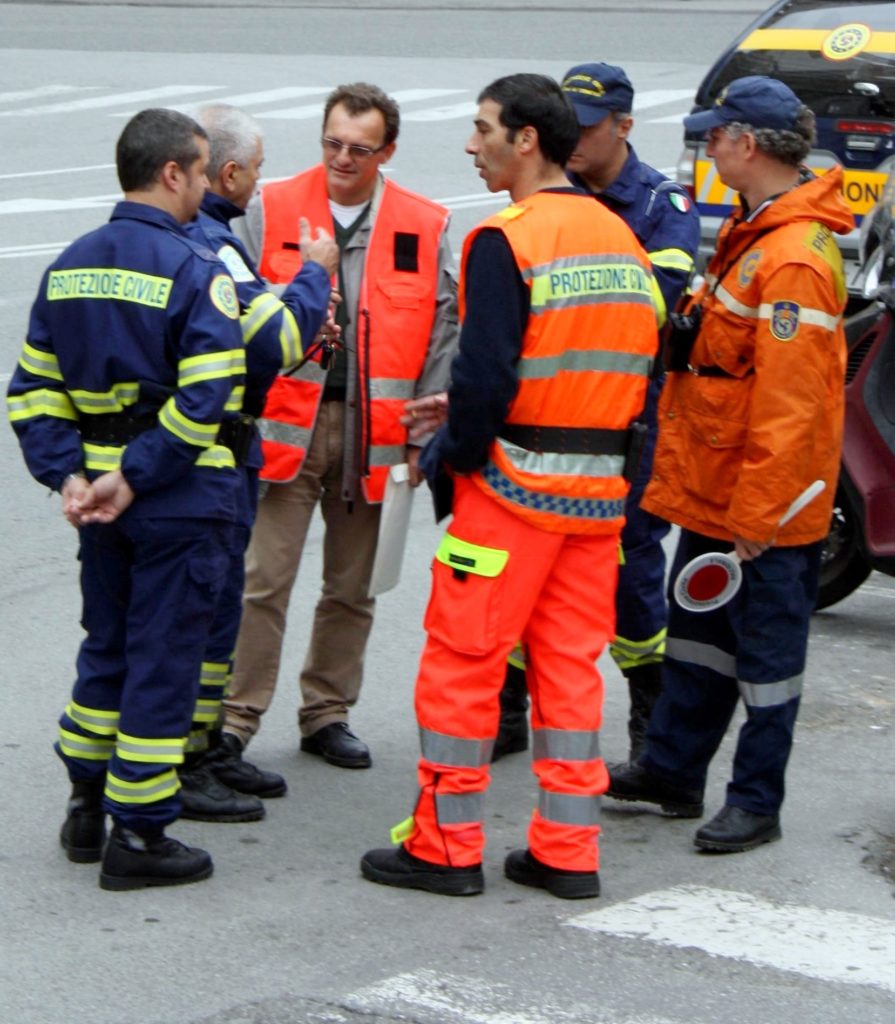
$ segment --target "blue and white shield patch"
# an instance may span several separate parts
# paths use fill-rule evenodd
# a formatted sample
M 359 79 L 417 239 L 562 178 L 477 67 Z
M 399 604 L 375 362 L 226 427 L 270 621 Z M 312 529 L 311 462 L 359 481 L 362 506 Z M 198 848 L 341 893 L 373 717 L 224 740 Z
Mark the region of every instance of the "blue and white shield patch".
M 799 316 L 800 308 L 797 303 L 789 301 L 780 301 L 773 304 L 770 322 L 770 332 L 778 340 L 785 342 L 792 340 L 796 336 L 799 325 Z

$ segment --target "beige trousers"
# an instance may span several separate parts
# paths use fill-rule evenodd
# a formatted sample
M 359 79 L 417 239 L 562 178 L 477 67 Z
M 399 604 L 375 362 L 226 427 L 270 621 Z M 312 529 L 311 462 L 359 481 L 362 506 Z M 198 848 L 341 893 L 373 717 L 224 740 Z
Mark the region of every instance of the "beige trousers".
M 356 703 L 361 686 L 365 648 L 372 625 L 375 600 L 366 597 L 378 538 L 380 505 L 367 505 L 362 498 L 350 505 L 340 498 L 344 448 L 344 402 L 328 401 L 321 405 L 311 444 L 299 476 L 289 483 L 271 485 L 261 501 L 246 558 L 246 579 L 242 621 L 235 653 L 235 666 L 229 693 L 224 701 L 226 730 L 236 734 L 245 745 L 260 728 L 260 718 L 270 705 L 278 677 L 289 602 L 314 509 L 319 502 L 324 522 L 322 591 L 316 606 L 310 642 L 299 680 L 302 702 L 298 714 L 299 731 L 307 737 L 332 722 L 347 720 L 348 709 Z

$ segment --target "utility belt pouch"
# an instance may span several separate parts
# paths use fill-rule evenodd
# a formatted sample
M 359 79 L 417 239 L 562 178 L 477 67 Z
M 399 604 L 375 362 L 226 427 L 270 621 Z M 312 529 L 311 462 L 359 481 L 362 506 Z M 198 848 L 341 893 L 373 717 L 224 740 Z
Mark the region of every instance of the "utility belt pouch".
M 622 474 L 624 479 L 631 485 L 636 479 L 648 433 L 648 427 L 646 423 L 635 421 L 630 424 L 628 429 L 624 468 Z
M 247 414 L 241 414 L 237 417 L 223 421 L 219 429 L 216 442 L 230 449 L 233 455 L 237 466 L 241 466 L 245 464 L 248 458 L 257 429 L 254 418 Z
M 688 372 L 691 353 L 700 329 L 702 317 L 702 306 L 696 305 L 687 314 L 675 312 L 669 312 L 668 327 L 664 345 L 664 361 L 667 370 L 674 372 Z

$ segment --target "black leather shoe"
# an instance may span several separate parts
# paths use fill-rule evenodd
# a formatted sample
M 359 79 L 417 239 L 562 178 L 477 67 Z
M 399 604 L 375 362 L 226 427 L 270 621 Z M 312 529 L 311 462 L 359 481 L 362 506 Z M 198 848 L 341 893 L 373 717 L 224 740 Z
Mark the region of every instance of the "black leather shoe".
M 779 840 L 782 836 L 778 815 L 761 815 L 730 805 L 725 805 L 712 820 L 697 831 L 694 842 L 697 847 L 704 850 L 722 852 L 740 852 L 749 850 L 763 844 Z
M 567 899 L 576 899 L 597 897 L 601 893 L 598 872 L 583 872 L 553 868 L 538 860 L 526 848 L 510 851 L 505 860 L 504 869 L 506 877 L 519 884 L 531 887 L 544 889 L 556 897 Z
M 106 890 L 121 891 L 153 886 L 165 886 L 192 883 L 208 878 L 214 872 L 210 855 L 204 850 L 189 847 L 161 833 L 140 835 L 115 823 L 107 844 L 100 875 L 100 887 Z
M 319 756 L 331 764 L 342 767 L 359 769 L 371 767 L 372 762 L 369 748 L 350 729 L 347 722 L 339 721 L 327 725 L 310 736 L 301 738 L 300 745 L 301 751 Z
M 627 763 L 608 766 L 610 781 L 606 795 L 618 800 L 659 804 L 666 815 L 683 818 L 693 818 L 702 816 L 704 810 L 701 792 L 681 789 L 666 782 L 639 765 Z
M 223 733 L 219 745 L 208 757 L 208 763 L 217 779 L 225 785 L 240 793 L 253 795 L 262 798 L 282 797 L 288 791 L 285 779 L 277 773 L 261 769 L 243 759 L 243 746 L 238 737 L 229 733 Z
M 466 868 L 451 867 L 432 863 L 418 858 L 409 853 L 402 847 L 375 849 L 366 853 L 361 860 L 360 866 L 363 877 L 376 883 L 404 888 L 418 889 L 441 895 L 466 896 L 480 894 L 484 888 L 484 879 L 481 864 Z
M 180 772 L 182 810 L 179 816 L 186 819 L 223 823 L 256 821 L 264 818 L 265 810 L 262 802 L 257 796 L 238 793 L 219 780 L 208 762 L 204 761 L 191 769 Z
M 630 763 L 637 763 L 646 751 L 646 735 L 651 714 L 661 692 L 661 664 L 647 664 L 623 670 L 629 687 L 630 704 L 628 730 L 630 744 L 628 759 Z
M 69 860 L 76 863 L 94 863 L 100 861 L 106 836 L 104 819 L 105 815 L 102 808 L 103 782 L 74 782 L 72 788 L 72 793 L 67 808 L 67 815 L 60 833 L 60 842 Z

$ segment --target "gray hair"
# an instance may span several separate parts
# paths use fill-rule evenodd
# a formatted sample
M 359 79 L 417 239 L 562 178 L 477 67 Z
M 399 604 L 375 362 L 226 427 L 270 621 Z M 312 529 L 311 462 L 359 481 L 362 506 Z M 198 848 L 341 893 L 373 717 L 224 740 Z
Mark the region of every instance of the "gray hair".
M 263 131 L 260 125 L 251 115 L 236 107 L 224 104 L 212 104 L 200 107 L 195 118 L 207 132 L 210 152 L 207 175 L 212 182 L 227 162 L 233 161 L 240 167 L 246 167 L 254 156 L 258 143 L 263 137 Z
M 816 139 L 815 114 L 809 107 L 802 105 L 796 118 L 794 130 L 781 130 L 766 128 L 755 128 L 743 122 L 732 122 L 724 126 L 726 132 L 734 141 L 746 132 L 754 136 L 758 149 L 773 158 L 785 164 L 798 167 L 810 151 Z

